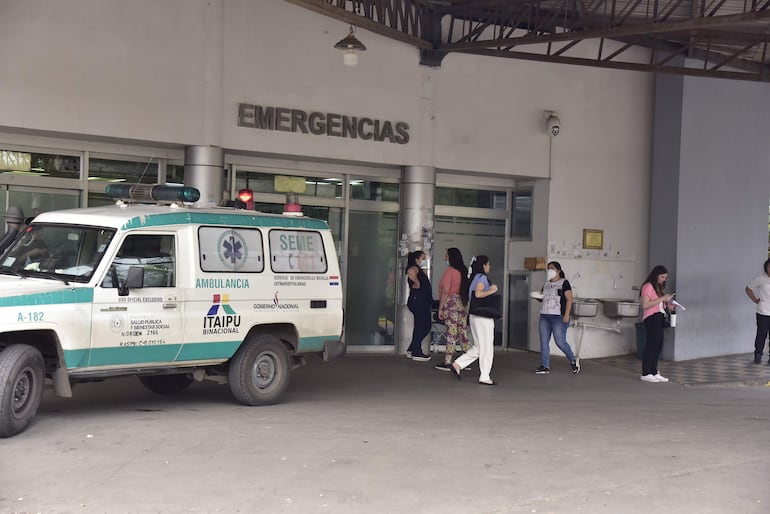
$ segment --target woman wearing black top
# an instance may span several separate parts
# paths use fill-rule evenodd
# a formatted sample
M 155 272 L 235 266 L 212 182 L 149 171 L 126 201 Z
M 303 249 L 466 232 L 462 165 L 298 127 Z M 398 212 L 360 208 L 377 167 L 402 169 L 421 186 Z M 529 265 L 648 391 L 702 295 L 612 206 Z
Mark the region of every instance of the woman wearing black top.
M 420 267 L 427 257 L 424 251 L 417 251 L 409 253 L 406 270 L 409 287 L 409 296 L 407 305 L 414 317 L 414 325 L 411 343 L 407 351 L 407 357 L 417 361 L 430 361 L 430 356 L 423 353 L 422 342 L 431 330 L 431 319 L 432 291 L 430 282 L 426 274 Z

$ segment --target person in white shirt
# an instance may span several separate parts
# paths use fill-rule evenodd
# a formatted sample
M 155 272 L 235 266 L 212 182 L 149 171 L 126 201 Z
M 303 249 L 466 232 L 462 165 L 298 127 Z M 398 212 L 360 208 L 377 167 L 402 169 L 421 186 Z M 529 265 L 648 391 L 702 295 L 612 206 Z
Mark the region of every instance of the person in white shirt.
M 754 364 L 761 364 L 761 361 L 766 339 L 770 330 L 770 258 L 764 262 L 763 268 L 765 273 L 754 278 L 751 282 L 745 289 L 747 296 L 757 305 L 756 310 L 756 328 L 754 359 Z M 770 358 L 767 363 L 770 364 Z

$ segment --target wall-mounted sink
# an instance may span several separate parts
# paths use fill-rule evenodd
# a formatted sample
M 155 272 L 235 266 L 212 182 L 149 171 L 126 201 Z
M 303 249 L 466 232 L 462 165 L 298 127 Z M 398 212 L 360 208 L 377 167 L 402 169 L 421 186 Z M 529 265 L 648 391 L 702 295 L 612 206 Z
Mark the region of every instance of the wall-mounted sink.
M 598 314 L 599 300 L 583 298 L 573 298 L 572 317 L 594 317 Z
M 641 311 L 641 305 L 638 301 L 629 299 L 600 299 L 603 305 L 603 312 L 606 317 L 615 319 L 620 318 L 634 318 L 639 316 Z

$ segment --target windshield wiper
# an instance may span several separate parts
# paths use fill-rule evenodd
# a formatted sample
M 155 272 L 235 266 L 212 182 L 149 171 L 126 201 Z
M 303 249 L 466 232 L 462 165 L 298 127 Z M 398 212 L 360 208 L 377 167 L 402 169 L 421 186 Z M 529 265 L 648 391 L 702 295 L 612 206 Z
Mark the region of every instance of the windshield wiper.
M 49 278 L 54 278 L 59 281 L 64 282 L 65 287 L 66 286 L 70 285 L 69 280 L 56 273 L 52 273 L 49 271 L 44 271 L 43 274 L 44 275 Z
M 48 278 L 54 279 L 58 280 L 62 282 L 66 285 L 69 285 L 69 281 L 61 276 L 55 273 L 49 272 L 39 271 L 35 272 Z
M 13 274 L 14 275 L 22 279 L 27 278 L 27 275 L 23 274 L 21 271 L 10 268 L 0 268 L 0 272 Z

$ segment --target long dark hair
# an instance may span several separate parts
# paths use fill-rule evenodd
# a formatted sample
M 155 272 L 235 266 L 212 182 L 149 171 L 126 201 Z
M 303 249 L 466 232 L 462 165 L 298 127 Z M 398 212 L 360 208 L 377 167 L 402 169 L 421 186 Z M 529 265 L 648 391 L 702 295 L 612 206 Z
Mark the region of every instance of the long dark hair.
M 658 282 L 658 277 L 663 274 L 667 274 L 668 272 L 664 266 L 660 265 L 656 265 L 652 270 L 646 279 L 643 283 L 650 283 L 656 293 L 659 297 L 663 295 L 663 290 L 665 289 L 666 283 L 660 284 Z M 641 295 L 641 289 L 640 291 L 640 297 Z
M 770 266 L 770 259 L 769 259 L 765 261 L 763 265 L 763 269 L 766 274 L 768 273 L 768 266 Z
M 467 278 L 472 281 L 473 277 L 474 277 L 478 274 L 482 274 L 486 276 L 486 274 L 484 271 L 483 266 L 489 263 L 489 258 L 485 255 L 479 255 L 472 258 L 469 265 Z
M 470 283 L 470 281 L 467 276 L 467 269 L 464 263 L 461 251 L 455 247 L 447 248 L 447 255 L 450 267 L 459 271 L 461 277 L 460 294 L 463 305 L 467 305 L 469 299 L 468 296 L 468 290 Z
M 415 261 L 426 253 L 420 250 L 417 250 L 409 253 L 407 258 L 407 262 L 405 270 L 405 275 L 412 266 L 417 266 L 419 269 L 419 265 Z
M 565 278 L 565 275 L 559 262 L 555 261 L 551 261 L 547 264 L 548 266 L 553 265 L 556 270 L 557 271 L 560 278 Z

